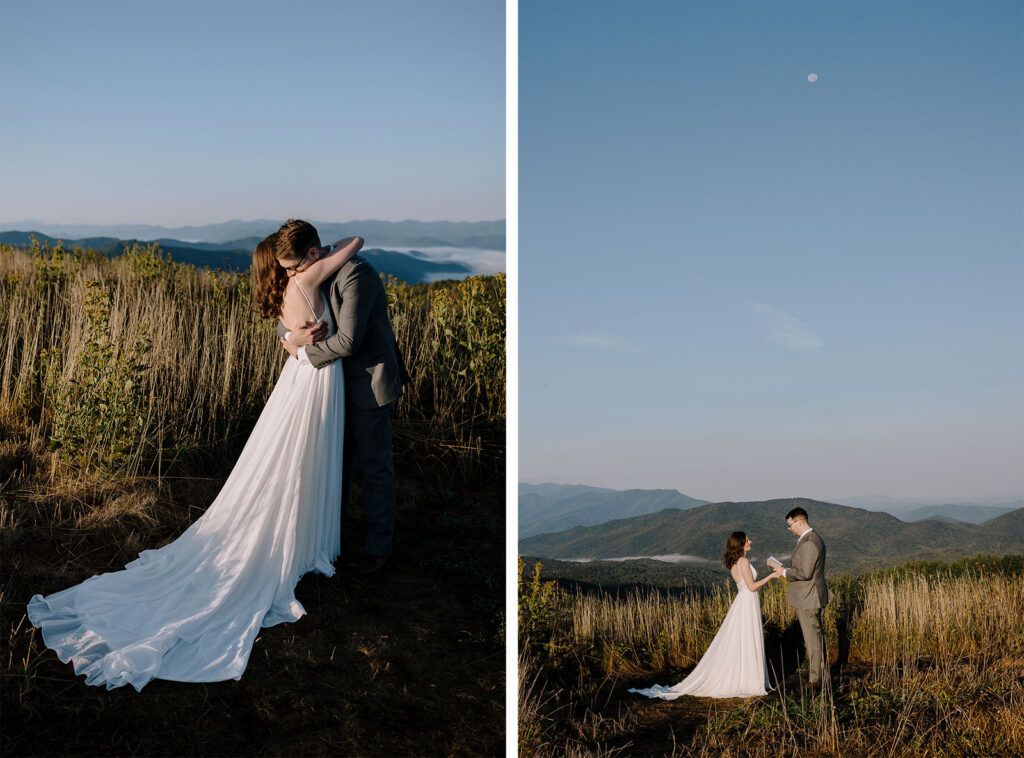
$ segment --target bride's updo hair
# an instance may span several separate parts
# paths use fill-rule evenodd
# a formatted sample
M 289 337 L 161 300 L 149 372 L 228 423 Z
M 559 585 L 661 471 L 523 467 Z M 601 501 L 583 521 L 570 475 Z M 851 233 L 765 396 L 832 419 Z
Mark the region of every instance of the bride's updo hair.
M 727 540 L 723 558 L 726 567 L 730 569 L 735 565 L 739 558 L 744 556 L 744 548 L 747 538 L 745 532 L 739 531 L 731 533 Z
M 263 317 L 276 318 L 280 317 L 284 291 L 288 281 L 287 271 L 278 264 L 277 231 L 264 239 L 256 246 L 253 257 L 252 274 L 252 305 L 254 310 Z

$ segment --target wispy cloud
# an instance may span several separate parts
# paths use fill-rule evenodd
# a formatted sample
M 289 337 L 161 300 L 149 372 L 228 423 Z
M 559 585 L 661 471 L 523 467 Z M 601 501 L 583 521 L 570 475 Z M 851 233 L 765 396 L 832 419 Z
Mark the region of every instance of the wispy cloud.
M 773 343 L 789 349 L 799 349 L 820 348 L 823 344 L 819 336 L 804 322 L 773 306 L 762 304 L 753 304 L 751 308 L 767 331 L 767 339 Z
M 580 348 L 593 349 L 631 354 L 636 354 L 640 352 L 634 345 L 619 337 L 603 332 L 594 332 L 571 335 L 556 336 L 551 340 L 556 343 Z

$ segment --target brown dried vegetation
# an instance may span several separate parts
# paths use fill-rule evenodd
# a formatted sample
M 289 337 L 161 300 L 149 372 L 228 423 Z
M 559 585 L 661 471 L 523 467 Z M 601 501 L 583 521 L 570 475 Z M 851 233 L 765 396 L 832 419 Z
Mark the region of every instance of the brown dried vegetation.
M 627 693 L 628 688 L 679 681 L 694 666 L 720 624 L 731 599 L 727 591 L 673 598 L 637 592 L 624 597 L 570 593 L 530 580 L 520 583 L 520 627 L 534 630 L 523 638 L 520 659 L 520 754 L 532 756 L 576 755 L 757 756 L 1003 756 L 1024 754 L 1024 557 L 963 561 L 923 572 L 919 566 L 836 580 L 836 599 L 825 615 L 833 685 L 820 693 L 808 692 L 801 683 L 802 640 L 793 610 L 786 605 L 782 583 L 761 590 L 767 653 L 779 687 L 762 698 L 721 700 L 686 697 L 673 702 L 652 701 Z M 538 592 L 554 593 L 543 618 L 523 617 Z
M 503 630 L 504 398 L 472 376 L 437 374 L 483 341 L 472 325 L 438 337 L 430 305 L 437 291 L 449 293 L 445 306 L 482 310 L 480 291 L 499 312 L 488 317 L 488 345 L 504 327 L 504 281 L 490 276 L 468 283 L 414 287 L 388 283 L 396 334 L 415 374 L 394 422 L 399 506 L 395 566 L 369 580 L 309 575 L 296 588 L 308 616 L 260 632 L 242 680 L 209 684 L 152 681 L 140 694 L 128 687 L 110 691 L 89 687 L 44 646 L 24 614 L 28 599 L 124 566 L 140 552 L 172 541 L 212 503 L 273 385 L 283 359 L 272 325 L 249 312 L 247 277 L 172 264 L 150 246 L 111 261 L 83 250 L 0 251 L 0 541 L 3 578 L 0 588 L 0 705 L 3 711 L 3 755 L 476 755 L 502 752 L 504 728 Z M 359 550 L 364 517 L 357 478 L 342 549 Z M 489 358 L 490 377 L 504 379 L 503 355 Z

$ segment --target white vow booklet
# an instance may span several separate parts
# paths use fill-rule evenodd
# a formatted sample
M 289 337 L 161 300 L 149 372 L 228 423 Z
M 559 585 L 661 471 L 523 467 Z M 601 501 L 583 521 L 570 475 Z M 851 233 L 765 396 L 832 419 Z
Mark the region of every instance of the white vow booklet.
M 783 565 L 778 559 L 773 556 L 768 556 L 767 562 L 769 566 L 778 567 L 783 567 Z

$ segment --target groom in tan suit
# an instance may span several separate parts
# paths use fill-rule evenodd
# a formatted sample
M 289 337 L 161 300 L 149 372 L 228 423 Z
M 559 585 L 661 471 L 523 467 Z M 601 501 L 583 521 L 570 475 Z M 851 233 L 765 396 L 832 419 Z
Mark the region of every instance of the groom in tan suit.
M 825 582 L 824 573 L 826 550 L 823 540 L 808 523 L 808 516 L 804 508 L 796 507 L 786 515 L 788 529 L 799 538 L 791 558 L 791 567 L 787 569 L 776 567 L 774 573 L 787 579 L 787 602 L 796 609 L 809 659 L 809 680 L 811 687 L 819 687 L 827 676 L 826 657 L 822 627 L 822 613 L 831 596 Z

